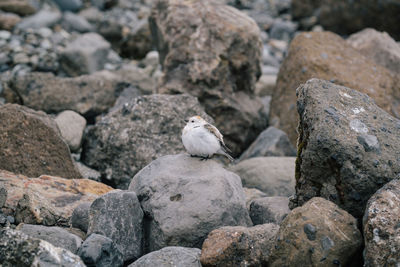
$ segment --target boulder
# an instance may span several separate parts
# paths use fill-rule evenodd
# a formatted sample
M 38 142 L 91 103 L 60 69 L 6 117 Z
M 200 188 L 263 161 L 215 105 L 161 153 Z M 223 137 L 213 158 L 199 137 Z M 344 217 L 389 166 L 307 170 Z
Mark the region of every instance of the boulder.
M 258 157 L 254 158 L 250 158 L 228 168 L 239 175 L 244 186 L 250 188 L 255 188 L 263 192 L 268 196 L 292 196 L 295 192 L 295 157 Z
M 129 267 L 145 267 L 149 266 L 168 267 L 197 267 L 201 266 L 200 261 L 200 256 L 201 250 L 197 248 L 189 248 L 183 247 L 169 246 L 153 252 L 147 254 L 128 266 Z
M 320 196 L 332 201 L 357 218 L 361 218 L 364 213 L 366 203 L 373 193 L 390 180 L 400 177 L 400 122 L 378 107 L 370 97 L 357 91 L 325 81 L 316 79 L 311 79 L 305 84 L 298 88 L 298 111 L 300 115 L 298 150 L 298 157 L 296 163 L 296 197 L 290 201 L 293 208 L 316 196 Z
M 400 185 L 400 179 L 395 179 L 388 183 L 376 192 L 368 201 L 363 220 L 363 226 L 365 246 L 364 253 L 364 266 L 396 266 L 400 261 Z
M 250 147 L 245 150 L 239 159 L 240 161 L 251 158 L 256 157 L 292 157 L 296 156 L 296 151 L 289 139 L 286 133 L 276 128 L 271 126 L 264 130 L 250 146 Z
M 368 28 L 356 33 L 351 35 L 347 40 L 347 42 L 360 52 L 360 53 L 376 62 L 378 64 L 390 70 L 395 73 L 400 73 L 400 45 L 385 32 L 379 32 L 374 29 Z
M 302 206 L 295 209 L 284 219 L 280 226 L 276 239 L 275 245 L 272 250 L 269 262 L 271 267 L 280 266 L 346 266 L 350 263 L 361 248 L 362 242 L 361 234 L 357 227 L 357 220 L 347 212 L 341 209 L 333 203 L 325 199 L 316 197 L 312 199 Z
M 135 191 L 140 201 L 144 212 L 145 251 L 154 251 L 166 246 L 180 246 L 200 248 L 208 233 L 221 226 L 247 226 L 252 224 L 246 208 L 244 192 L 239 177 L 233 173 L 226 170 L 213 160 L 202 161 L 187 154 L 179 154 L 161 157 L 154 161 L 137 173 L 130 184 L 129 189 Z
M 79 229 L 86 233 L 87 233 L 89 222 L 89 210 L 92 203 L 90 202 L 84 202 L 76 206 L 76 207 L 73 211 L 70 222 L 71 226 Z
M 201 255 L 201 263 L 203 267 L 212 266 L 267 266 L 270 252 L 274 244 L 275 236 L 279 230 L 279 226 L 274 224 L 264 224 L 248 228 L 241 226 L 228 226 L 216 229 L 211 232 L 203 244 Z
M 258 225 L 268 223 L 273 223 L 279 225 L 283 220 L 290 212 L 289 205 L 289 197 L 282 197 L 276 196 L 274 197 L 266 197 L 255 199 L 251 202 L 250 207 L 250 216 L 254 225 Z
M 18 223 L 22 222 L 32 224 L 69 226 L 69 220 L 74 209 L 80 204 L 84 202 L 91 202 L 99 196 L 113 189 L 103 184 L 93 181 L 85 179 L 68 179 L 52 176 L 47 176 L 43 175 L 38 178 L 29 178 L 22 175 L 18 175 L 5 171 L 0 171 L 0 179 L 4 187 L 8 192 L 8 196 L 5 204 L 2 209 L 5 214 L 15 216 Z
M 47 241 L 56 247 L 63 248 L 70 251 L 75 254 L 76 254 L 82 243 L 83 242 L 81 238 L 71 233 L 63 228 L 55 226 L 51 227 L 39 225 L 25 224 L 21 223 L 16 229 L 22 232 L 31 237 Z
M 62 17 L 61 13 L 57 10 L 53 10 L 43 9 L 41 10 L 35 14 L 25 18 L 20 21 L 16 26 L 17 28 L 22 30 L 35 29 L 45 28 L 45 27 L 49 28 L 56 24 L 61 18 Z
M 31 0 L 2 0 L 0 3 L 0 10 L 7 12 L 15 13 L 21 16 L 31 15 L 35 13 L 38 9 L 38 6 Z
M 163 66 L 164 73 L 158 93 L 179 93 L 186 92 L 197 97 L 206 110 L 215 120 L 216 125 L 224 135 L 227 146 L 237 155 L 245 149 L 267 125 L 267 121 L 262 112 L 263 106 L 259 98 L 254 95 L 255 83 L 261 73 L 260 65 L 261 60 L 262 42 L 260 38 L 260 30 L 251 18 L 234 8 L 223 4 L 217 1 L 202 0 L 188 1 L 180 0 L 176 1 L 160 0 L 155 2 L 149 19 L 154 41 L 160 54 L 160 62 Z
M 91 74 L 99 70 L 103 69 L 110 51 L 111 45 L 100 35 L 96 33 L 86 33 L 79 36 L 67 44 L 63 52 L 61 53 L 60 62 L 62 68 L 68 75 L 73 76 L 77 76 L 85 74 Z
M 291 43 L 287 56 L 282 64 L 278 76 L 277 85 L 272 98 L 271 107 L 271 117 L 270 121 L 276 120 L 278 122 L 273 125 L 287 133 L 292 144 L 296 144 L 297 136 L 298 115 L 296 111 L 296 88 L 301 84 L 312 78 L 317 78 L 326 80 L 357 90 L 368 95 L 374 99 L 379 107 L 400 118 L 400 84 L 395 74 L 364 56 L 339 36 L 329 32 L 305 32 L 296 36 Z
M 139 258 L 142 254 L 142 250 L 143 228 L 142 230 L 143 213 L 139 202 L 135 193 L 126 191 L 116 190 L 103 195 L 96 199 L 91 205 L 89 211 L 89 225 L 87 235 L 94 233 L 105 236 L 111 239 L 122 254 L 124 261 L 131 261 Z
M 68 145 L 71 151 L 75 152 L 79 150 L 82 142 L 83 132 L 86 126 L 86 119 L 74 111 L 66 110 L 57 115 L 55 119 L 62 136 Z
M 77 254 L 78 254 L 87 266 L 108 267 L 108 266 L 123 267 L 123 254 L 119 250 L 115 243 L 109 238 L 98 234 L 93 233 L 86 239 L 80 248 Z
M 55 122 L 46 114 L 42 112 L 33 110 L 24 106 L 13 104 L 7 104 L 0 107 L 0 169 L 6 170 L 20 174 L 31 176 L 38 176 L 44 174 L 61 176 L 67 178 L 80 178 L 81 174 L 77 170 L 74 165 L 68 147 L 62 138 Z
M 87 165 L 100 171 L 110 185 L 122 189 L 126 189 L 134 175 L 141 169 L 159 156 L 180 152 L 184 150 L 181 140 L 181 132 L 185 124 L 183 120 L 194 115 L 199 115 L 208 121 L 213 121 L 202 109 L 196 98 L 188 95 L 150 95 L 132 99 L 101 118 L 94 126 L 89 128 L 83 143 L 82 161 Z
M 79 257 L 68 250 L 56 247 L 46 241 L 31 237 L 19 231 L 10 229 L 2 229 L 0 232 L 0 259 L 3 266 L 54 266 L 77 267 L 84 267 L 85 265 Z

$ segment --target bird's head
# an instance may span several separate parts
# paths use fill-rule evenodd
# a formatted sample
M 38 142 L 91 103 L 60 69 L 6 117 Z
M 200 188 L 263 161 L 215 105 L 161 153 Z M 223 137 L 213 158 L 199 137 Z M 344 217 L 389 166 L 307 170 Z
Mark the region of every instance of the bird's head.
M 191 117 L 185 120 L 185 121 L 187 124 L 188 125 L 200 125 L 208 123 L 201 117 L 199 116 L 194 116 L 192 117 Z

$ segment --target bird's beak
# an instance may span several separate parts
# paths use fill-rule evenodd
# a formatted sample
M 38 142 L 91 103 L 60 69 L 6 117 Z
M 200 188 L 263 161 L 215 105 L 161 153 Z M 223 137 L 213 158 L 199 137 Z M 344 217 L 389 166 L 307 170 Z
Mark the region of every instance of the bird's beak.
M 190 121 L 187 119 L 182 120 L 186 123 L 188 123 Z

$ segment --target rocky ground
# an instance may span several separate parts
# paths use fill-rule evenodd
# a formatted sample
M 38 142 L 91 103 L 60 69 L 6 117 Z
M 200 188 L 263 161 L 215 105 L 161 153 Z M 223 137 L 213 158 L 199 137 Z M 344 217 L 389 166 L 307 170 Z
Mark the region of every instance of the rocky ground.
M 400 266 L 400 55 L 399 2 L 308 0 L 193 0 L 0 0 L 0 266 L 343 266 Z M 197 113 L 219 128 L 237 160 L 229 164 L 222 158 L 201 161 L 186 154 L 180 139 L 184 119 Z

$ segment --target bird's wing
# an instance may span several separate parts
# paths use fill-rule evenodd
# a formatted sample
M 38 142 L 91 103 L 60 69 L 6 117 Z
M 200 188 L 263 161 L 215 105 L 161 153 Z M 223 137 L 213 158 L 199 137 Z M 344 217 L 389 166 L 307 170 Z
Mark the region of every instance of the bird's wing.
M 205 124 L 204 127 L 206 129 L 216 137 L 219 141 L 224 150 L 228 152 L 232 152 L 231 151 L 228 147 L 227 148 L 223 140 L 223 136 L 216 127 L 210 124 Z

